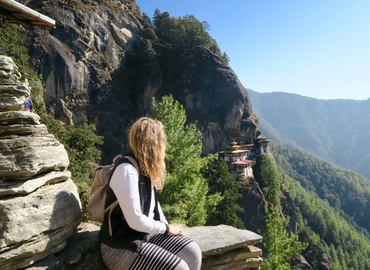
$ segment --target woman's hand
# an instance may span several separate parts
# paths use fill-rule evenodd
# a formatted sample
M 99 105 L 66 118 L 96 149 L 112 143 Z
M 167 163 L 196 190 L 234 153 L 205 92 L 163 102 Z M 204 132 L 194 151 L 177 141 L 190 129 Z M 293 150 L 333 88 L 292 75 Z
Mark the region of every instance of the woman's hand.
M 181 230 L 183 226 L 182 225 L 172 224 L 170 225 L 169 223 L 169 228 L 168 235 L 172 236 L 176 235 L 180 235 L 183 236 L 183 234 Z

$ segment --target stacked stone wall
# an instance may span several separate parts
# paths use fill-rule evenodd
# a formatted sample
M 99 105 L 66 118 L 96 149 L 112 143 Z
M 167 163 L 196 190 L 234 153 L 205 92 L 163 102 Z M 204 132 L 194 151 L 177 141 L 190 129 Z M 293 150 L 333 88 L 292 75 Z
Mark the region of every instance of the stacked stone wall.
M 48 133 L 46 126 L 40 123 L 40 117 L 32 112 L 32 108 L 29 104 L 31 88 L 26 83 L 21 81 L 21 76 L 11 57 L 0 56 L 0 225 L 0 269 L 18 269 L 29 265 L 61 250 L 67 245 L 67 240 L 76 233 L 81 217 L 80 201 L 76 186 L 71 178 L 71 174 L 68 170 L 69 159 L 65 148 L 53 135 Z

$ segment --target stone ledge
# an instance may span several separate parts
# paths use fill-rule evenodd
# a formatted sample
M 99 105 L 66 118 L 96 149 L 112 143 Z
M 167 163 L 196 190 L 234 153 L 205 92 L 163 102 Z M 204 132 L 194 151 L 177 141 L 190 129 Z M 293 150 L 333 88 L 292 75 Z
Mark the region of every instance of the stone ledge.
M 225 225 L 219 225 L 217 226 L 206 226 L 194 227 L 190 228 L 184 227 L 183 231 L 185 235 L 193 239 L 197 242 L 200 247 L 202 251 L 204 256 L 206 256 L 222 254 L 228 251 L 233 250 L 251 245 L 253 245 L 262 241 L 262 236 L 250 231 L 246 230 L 238 229 L 231 226 Z

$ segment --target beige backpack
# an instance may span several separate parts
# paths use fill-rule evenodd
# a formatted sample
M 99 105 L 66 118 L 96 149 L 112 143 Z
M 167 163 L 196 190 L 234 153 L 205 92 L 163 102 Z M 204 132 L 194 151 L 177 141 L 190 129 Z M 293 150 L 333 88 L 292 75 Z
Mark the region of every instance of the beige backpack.
M 109 211 L 110 213 L 118 204 L 117 200 L 107 207 L 105 208 L 106 191 L 109 186 L 109 182 L 115 168 L 120 164 L 124 162 L 123 159 L 125 158 L 129 160 L 134 166 L 139 173 L 139 167 L 136 160 L 129 156 L 125 156 L 119 155 L 113 159 L 113 163 L 110 165 L 105 165 L 97 167 L 94 172 L 92 179 L 92 185 L 89 197 L 89 201 L 87 209 L 89 220 L 102 222 L 104 219 L 104 214 Z

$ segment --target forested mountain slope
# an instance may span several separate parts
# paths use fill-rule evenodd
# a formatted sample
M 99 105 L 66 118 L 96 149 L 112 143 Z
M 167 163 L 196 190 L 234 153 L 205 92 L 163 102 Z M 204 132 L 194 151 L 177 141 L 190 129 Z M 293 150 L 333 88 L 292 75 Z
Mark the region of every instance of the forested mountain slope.
M 370 269 L 370 219 L 368 212 L 370 205 L 370 186 L 368 180 L 360 175 L 351 171 L 341 169 L 330 163 L 301 150 L 290 149 L 272 142 L 272 149 L 276 161 L 283 176 L 283 185 L 288 188 L 293 200 L 301 215 L 305 225 L 300 236 L 304 239 L 306 234 L 310 235 L 333 261 L 333 269 Z M 304 254 L 306 258 L 310 261 L 310 254 Z M 320 269 L 317 265 L 315 269 Z
M 247 90 L 253 105 L 253 109 L 260 119 L 259 127 L 262 132 L 268 137 L 290 147 L 300 147 L 316 155 L 334 163 L 341 167 L 356 171 L 370 180 L 370 144 L 366 142 L 370 136 L 370 99 L 361 101 L 355 100 L 319 100 L 294 94 L 282 93 L 278 92 L 272 93 L 258 93 L 251 90 Z

